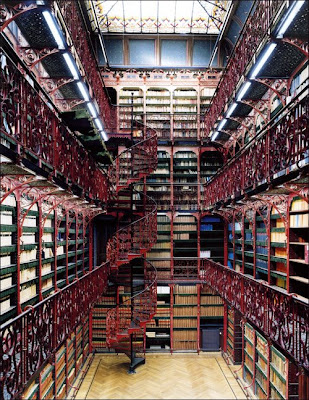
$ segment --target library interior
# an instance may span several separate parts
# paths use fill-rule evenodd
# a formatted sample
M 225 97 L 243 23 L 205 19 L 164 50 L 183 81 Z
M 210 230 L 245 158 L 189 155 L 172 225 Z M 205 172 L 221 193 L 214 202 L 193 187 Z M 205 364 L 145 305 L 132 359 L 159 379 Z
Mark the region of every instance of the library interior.
M 308 2 L 299 0 L 0 0 L 1 53 L 0 122 L 1 195 L 0 200 L 0 333 L 1 343 L 0 398 L 5 400 L 100 399 L 309 399 L 309 203 Z

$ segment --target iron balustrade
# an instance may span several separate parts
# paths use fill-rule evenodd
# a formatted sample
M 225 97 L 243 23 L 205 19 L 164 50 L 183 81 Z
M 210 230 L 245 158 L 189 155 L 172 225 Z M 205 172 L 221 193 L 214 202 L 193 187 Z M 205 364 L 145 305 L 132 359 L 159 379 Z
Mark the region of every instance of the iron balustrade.
M 309 306 L 292 295 L 279 291 L 264 283 L 241 273 L 208 259 L 201 259 L 200 279 L 213 289 L 226 301 L 249 321 L 262 331 L 263 335 L 270 339 L 301 366 L 309 371 Z
M 0 327 L 1 352 L 0 356 L 2 367 L 0 375 L 0 395 L 2 399 L 18 398 L 27 384 L 45 364 L 52 355 L 67 338 L 72 331 L 87 317 L 93 305 L 97 302 L 107 286 L 108 263 L 104 263 L 68 285 L 34 306 L 29 308 L 17 317 L 7 322 Z
M 209 136 L 211 130 L 218 119 L 233 92 L 244 73 L 246 68 L 263 39 L 267 36 L 273 20 L 279 10 L 285 1 L 282 0 L 259 0 L 254 3 L 253 12 L 248 18 L 241 32 L 237 43 L 230 57 L 212 100 L 211 105 L 205 115 L 205 125 L 204 132 L 201 132 L 201 136 L 205 138 Z
M 258 135 L 254 138 L 234 157 L 220 169 L 218 171 L 205 186 L 204 191 L 204 209 L 210 208 L 220 201 L 224 202 L 231 198 L 237 198 L 247 190 L 251 189 L 275 179 L 285 173 L 287 174 L 296 169 L 302 168 L 309 163 L 309 133 L 307 128 L 309 107 L 308 96 L 305 95 L 308 88 L 306 88 L 295 98 L 293 102 L 284 107 L 279 114 L 268 123 Z
M 117 119 L 116 108 L 112 105 L 109 97 L 95 57 L 94 51 L 90 44 L 90 40 L 88 36 L 88 31 L 85 26 L 81 12 L 79 2 L 75 0 L 55 0 L 63 20 L 68 31 L 73 44 L 80 61 L 85 72 L 86 78 L 90 85 L 97 103 L 104 122 L 104 130 L 109 133 L 116 131 L 117 125 Z
M 45 169 L 54 177 L 61 179 L 67 184 L 73 184 L 80 188 L 92 199 L 97 199 L 106 204 L 107 199 L 107 178 L 84 147 L 61 121 L 52 109 L 48 105 L 43 93 L 36 90 L 30 83 L 9 57 L 3 53 L 4 58 L 0 74 L 2 83 L 0 91 L 1 101 L 0 130 L 2 139 L 6 142 L 5 146 L 17 153 L 20 158 L 24 157 L 36 161 L 39 166 Z

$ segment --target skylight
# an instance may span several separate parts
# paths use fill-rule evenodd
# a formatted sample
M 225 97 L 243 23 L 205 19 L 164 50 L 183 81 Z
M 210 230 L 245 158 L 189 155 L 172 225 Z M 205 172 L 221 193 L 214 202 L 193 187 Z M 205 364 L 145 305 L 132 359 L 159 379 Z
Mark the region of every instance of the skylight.
M 99 27 L 102 33 L 150 33 L 154 34 L 159 33 L 163 34 L 166 33 L 219 34 L 224 21 L 230 0 L 195 0 L 187 1 L 181 0 L 171 1 L 163 0 L 153 1 L 143 0 L 139 1 L 117 0 L 89 0 L 89 10 L 92 20 L 95 18 L 93 11 L 95 12 Z

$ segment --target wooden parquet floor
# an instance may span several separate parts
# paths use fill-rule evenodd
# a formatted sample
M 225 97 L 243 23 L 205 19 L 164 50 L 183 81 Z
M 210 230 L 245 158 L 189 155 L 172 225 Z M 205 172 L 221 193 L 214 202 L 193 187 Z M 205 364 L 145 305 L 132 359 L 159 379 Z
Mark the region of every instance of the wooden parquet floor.
M 128 366 L 128 358 L 123 355 L 95 355 L 94 359 L 75 399 L 195 399 L 245 399 L 246 397 L 223 359 L 219 353 L 191 354 L 179 354 L 146 354 L 146 364 L 138 367 L 136 374 L 131 375 L 127 374 Z

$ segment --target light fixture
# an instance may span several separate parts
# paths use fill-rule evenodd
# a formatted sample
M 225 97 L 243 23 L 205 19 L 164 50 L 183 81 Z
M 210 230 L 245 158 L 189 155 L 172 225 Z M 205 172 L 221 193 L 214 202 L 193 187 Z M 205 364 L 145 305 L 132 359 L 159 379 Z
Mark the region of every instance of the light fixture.
M 79 74 L 73 62 L 69 53 L 64 53 L 63 56 L 67 64 L 74 79 L 79 79 Z
M 79 81 L 77 84 L 78 87 L 85 101 L 89 101 L 90 100 L 89 95 L 87 91 L 83 82 Z
M 96 127 L 97 125 L 97 127 L 99 131 L 103 131 L 103 126 L 99 118 L 97 118 L 94 120 Z
M 255 66 L 253 71 L 250 77 L 250 79 L 255 79 L 258 74 L 276 47 L 278 45 L 275 43 L 271 43 L 263 56 L 258 62 Z
M 227 121 L 225 118 L 219 123 L 219 124 L 217 128 L 218 131 L 222 129 L 225 125 Z
M 247 91 L 251 85 L 251 82 L 246 82 L 242 89 L 241 90 L 237 98 L 237 101 L 241 101 Z
M 103 131 L 100 131 L 100 133 L 104 141 L 107 141 L 108 139 L 107 135 L 106 135 L 105 131 L 101 130 Z
M 229 108 L 226 115 L 226 118 L 229 118 L 232 114 L 236 108 L 237 107 L 237 103 L 233 103 Z
M 302 1 L 296 0 L 290 8 L 286 17 L 283 21 L 279 30 L 276 37 L 278 38 L 282 38 L 284 34 L 289 27 L 292 22 L 302 6 L 305 2 L 304 0 Z
M 95 109 L 92 103 L 87 103 L 88 110 L 89 110 L 92 117 L 95 118 L 97 117 L 97 114 Z
M 211 141 L 215 141 L 215 140 L 219 134 L 219 132 L 217 131 L 212 135 L 211 140 Z
M 53 17 L 49 11 L 46 10 L 42 13 L 54 38 L 57 44 L 59 49 L 63 49 L 65 48 L 64 43 L 60 34 L 56 23 Z

